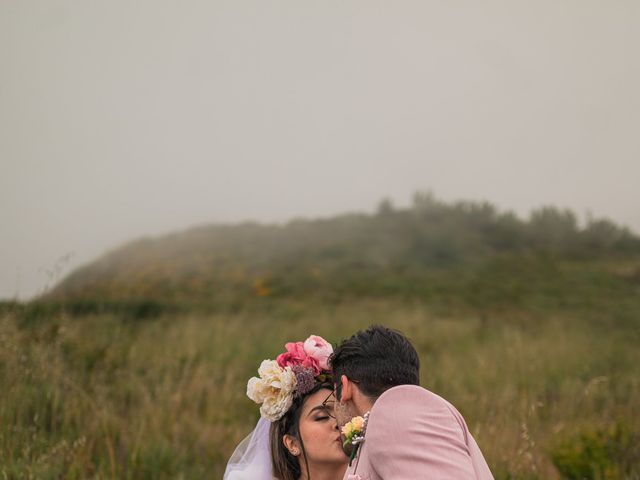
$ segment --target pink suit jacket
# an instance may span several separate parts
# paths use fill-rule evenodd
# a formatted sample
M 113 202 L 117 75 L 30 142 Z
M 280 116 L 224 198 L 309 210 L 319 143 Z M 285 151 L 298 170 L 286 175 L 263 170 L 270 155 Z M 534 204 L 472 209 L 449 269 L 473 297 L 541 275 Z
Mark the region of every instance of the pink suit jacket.
M 403 385 L 390 389 L 382 394 L 375 403 L 370 413 L 364 441 L 343 480 L 404 480 L 411 479 L 458 480 L 462 479 L 485 480 L 493 479 L 491 472 L 477 444 L 471 434 L 461 414 L 447 401 L 424 388 L 412 385 Z

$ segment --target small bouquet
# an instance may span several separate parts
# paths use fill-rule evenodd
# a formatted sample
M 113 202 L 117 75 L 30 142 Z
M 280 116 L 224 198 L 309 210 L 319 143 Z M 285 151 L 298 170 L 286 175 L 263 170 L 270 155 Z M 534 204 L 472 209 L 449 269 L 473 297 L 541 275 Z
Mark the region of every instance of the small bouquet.
M 349 466 L 357 454 L 359 447 L 364 441 L 369 414 L 369 411 L 362 416 L 357 416 L 353 418 L 342 427 L 341 432 L 344 438 L 343 444 L 343 448 L 349 457 Z

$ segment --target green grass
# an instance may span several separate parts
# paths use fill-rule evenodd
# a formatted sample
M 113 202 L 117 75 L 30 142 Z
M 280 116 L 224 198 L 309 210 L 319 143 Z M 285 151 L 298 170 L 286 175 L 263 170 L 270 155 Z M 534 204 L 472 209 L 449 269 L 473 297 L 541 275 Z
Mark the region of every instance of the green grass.
M 336 342 L 376 322 L 400 329 L 412 339 L 422 359 L 422 384 L 451 401 L 464 414 L 497 479 L 640 479 L 640 238 L 607 220 L 592 220 L 580 227 L 574 213 L 552 207 L 538 209 L 526 221 L 481 202 L 442 203 L 429 194 L 417 193 L 411 208 L 395 209 L 385 203 L 376 214 L 350 214 L 325 219 L 293 221 L 282 225 L 211 225 L 161 237 L 134 241 L 75 271 L 37 301 L 26 304 L 0 302 L 0 479 L 189 479 L 220 478 L 232 449 L 255 426 L 259 409 L 245 397 L 246 384 L 264 358 L 275 358 L 286 342 L 316 333 Z
M 598 303 L 597 308 L 537 309 L 516 307 L 495 309 L 433 308 L 420 303 L 389 299 L 377 301 L 360 300 L 338 304 L 265 300 L 262 306 L 217 313 L 180 313 L 133 321 L 125 316 L 103 314 L 74 317 L 59 313 L 26 321 L 9 308 L 0 318 L 0 478 L 17 479 L 180 479 L 221 478 L 226 460 L 238 441 L 253 428 L 259 409 L 245 396 L 246 380 L 255 373 L 261 359 L 276 357 L 286 341 L 317 333 L 335 342 L 374 322 L 400 329 L 412 339 L 422 358 L 422 384 L 451 401 L 463 413 L 497 478 L 553 479 L 574 474 L 589 478 L 640 478 L 640 453 L 636 447 L 640 425 L 640 301 L 637 297 L 618 304 Z

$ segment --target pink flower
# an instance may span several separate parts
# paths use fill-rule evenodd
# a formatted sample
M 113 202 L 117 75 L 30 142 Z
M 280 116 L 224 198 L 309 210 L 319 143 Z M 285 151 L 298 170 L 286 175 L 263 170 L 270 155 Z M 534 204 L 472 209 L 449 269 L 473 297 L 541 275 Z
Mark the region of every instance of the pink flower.
M 303 366 L 308 368 L 312 370 L 313 372 L 314 377 L 319 375 L 322 371 L 322 369 L 319 364 L 318 360 L 316 358 L 309 356 L 307 356 L 307 357 L 302 363 Z
M 286 352 L 279 355 L 276 359 L 278 364 L 282 369 L 288 366 L 292 367 L 297 365 L 301 365 L 308 366 L 303 363 L 307 358 L 302 342 L 290 342 L 285 344 Z
M 315 360 L 320 370 L 329 370 L 328 360 L 333 351 L 332 346 L 326 340 L 319 336 L 311 335 L 303 344 L 304 351 L 309 358 Z
M 362 480 L 362 477 L 360 475 L 354 474 L 350 474 L 347 476 L 347 480 Z

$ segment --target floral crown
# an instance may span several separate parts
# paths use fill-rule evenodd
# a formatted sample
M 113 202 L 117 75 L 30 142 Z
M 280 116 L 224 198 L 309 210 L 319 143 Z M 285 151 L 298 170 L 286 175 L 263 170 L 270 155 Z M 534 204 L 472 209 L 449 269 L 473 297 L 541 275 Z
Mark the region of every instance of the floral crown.
M 260 411 L 262 417 L 271 422 L 279 420 L 290 408 L 295 398 L 301 397 L 312 390 L 318 382 L 324 382 L 331 378 L 331 373 L 328 363 L 329 357 L 333 352 L 333 348 L 326 340 L 319 336 L 312 335 L 303 342 L 290 342 L 285 345 L 286 351 L 278 356 L 275 360 L 263 360 L 258 371 L 259 377 L 252 377 L 247 383 L 247 396 L 257 404 L 261 404 Z

